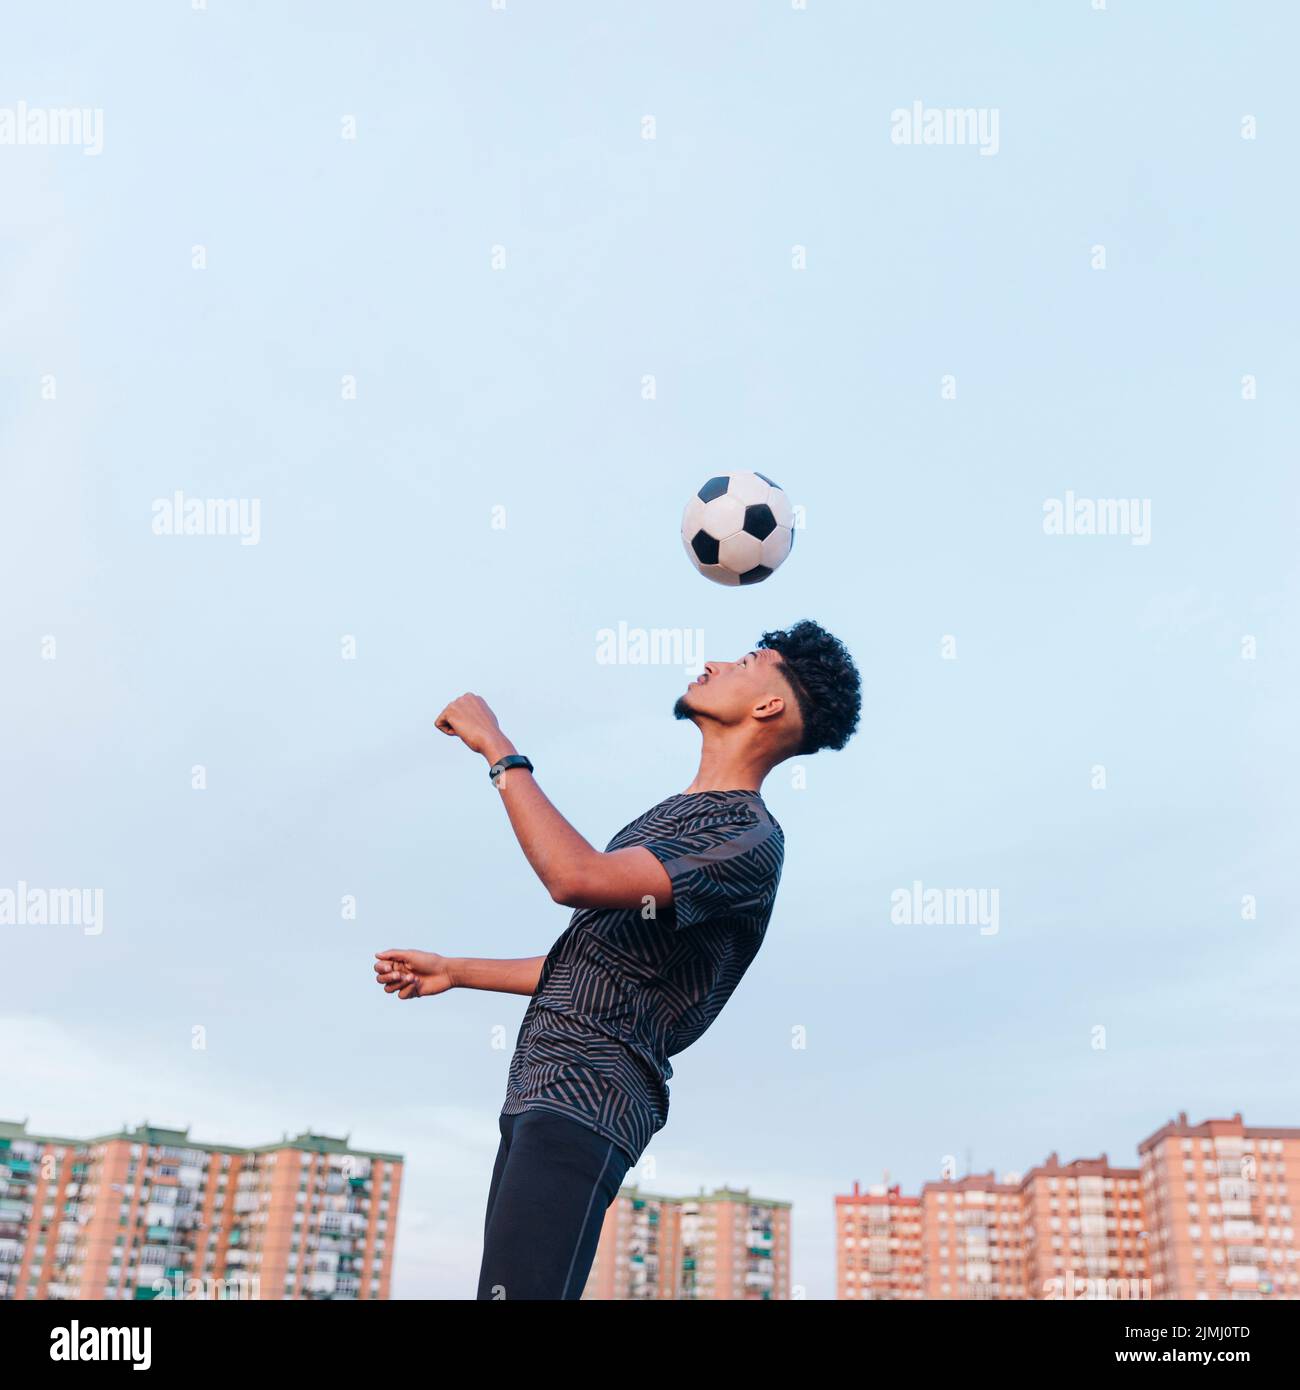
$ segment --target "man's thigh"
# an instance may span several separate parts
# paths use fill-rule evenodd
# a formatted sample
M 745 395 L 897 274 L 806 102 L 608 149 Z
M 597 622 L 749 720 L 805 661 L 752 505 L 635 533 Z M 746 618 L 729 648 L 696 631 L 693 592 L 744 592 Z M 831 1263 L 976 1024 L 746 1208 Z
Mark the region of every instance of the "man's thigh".
M 629 1159 L 616 1145 L 577 1122 L 546 1111 L 526 1111 L 517 1116 L 487 1223 L 478 1299 L 579 1299 L 595 1254 L 604 1215 L 626 1174 Z
M 515 1117 L 501 1114 L 498 1121 L 500 1139 L 489 1189 L 484 1222 L 485 1237 L 490 1224 L 497 1194 L 508 1157 L 511 1136 Z

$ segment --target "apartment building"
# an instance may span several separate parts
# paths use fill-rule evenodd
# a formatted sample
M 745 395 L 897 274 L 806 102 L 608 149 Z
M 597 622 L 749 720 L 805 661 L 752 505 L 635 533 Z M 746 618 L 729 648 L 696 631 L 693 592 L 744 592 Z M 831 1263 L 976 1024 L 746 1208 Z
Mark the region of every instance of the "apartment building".
M 79 1160 L 80 1141 L 70 1138 L 27 1134 L 25 1124 L 0 1121 L 0 1300 L 46 1297 L 49 1283 L 71 1255 L 75 1224 L 68 1219 L 68 1210 L 75 1211 L 77 1189 L 84 1171 L 84 1160 Z M 33 1219 L 36 1212 L 44 1215 L 39 1222 Z
M 679 1199 L 644 1193 L 634 1186 L 620 1191 L 606 1213 L 593 1266 L 582 1296 L 588 1300 L 670 1300 L 676 1298 L 682 1265 L 681 1236 L 681 1209 Z
M 1032 1299 L 1106 1299 L 1151 1297 L 1139 1169 L 1111 1167 L 1107 1155 L 1063 1164 L 1053 1152 L 1044 1163 L 1031 1169 L 1021 1181 L 1026 1296 Z
M 1240 1114 L 1192 1125 L 1184 1112 L 1139 1144 L 1142 1192 L 1149 1236 L 1149 1261 L 1154 1298 L 1227 1300 L 1300 1299 L 1300 1246 L 1296 1238 L 1296 1204 L 1300 1194 L 1300 1128 L 1246 1127 Z
M 837 1244 L 837 1299 L 881 1300 L 922 1299 L 922 1256 L 921 1197 L 901 1195 L 900 1186 L 875 1185 L 864 1192 L 855 1180 L 852 1193 L 835 1196 Z
M 1019 1175 L 1008 1175 L 1000 1180 L 992 1173 L 926 1183 L 921 1190 L 922 1284 L 925 1299 L 1025 1299 L 1026 1293 L 1024 1226 Z
M 188 1132 L 145 1125 L 85 1140 L 30 1135 L 24 1122 L 0 1122 L 0 1298 L 145 1299 L 156 1297 L 245 1297 L 267 1299 L 372 1299 L 389 1297 L 403 1161 L 401 1156 L 352 1149 L 347 1140 L 306 1133 L 252 1149 L 193 1141 Z
M 757 1300 L 790 1299 L 790 1203 L 755 1197 L 746 1190 L 721 1189 L 691 1197 L 652 1196 L 634 1187 L 622 1190 L 606 1212 L 595 1262 L 582 1297 L 592 1299 Z
M 919 1199 L 904 1196 L 898 1187 L 835 1196 L 838 1298 L 908 1297 L 907 1253 L 912 1242 L 920 1249 L 920 1296 L 929 1299 L 1300 1299 L 1300 1251 L 1293 1204 L 1300 1189 L 1300 1128 L 1246 1127 L 1240 1113 L 1192 1126 L 1184 1112 L 1138 1144 L 1139 1167 L 1113 1167 L 1107 1155 L 1063 1164 L 1055 1152 L 1023 1176 L 986 1174 L 923 1184 Z

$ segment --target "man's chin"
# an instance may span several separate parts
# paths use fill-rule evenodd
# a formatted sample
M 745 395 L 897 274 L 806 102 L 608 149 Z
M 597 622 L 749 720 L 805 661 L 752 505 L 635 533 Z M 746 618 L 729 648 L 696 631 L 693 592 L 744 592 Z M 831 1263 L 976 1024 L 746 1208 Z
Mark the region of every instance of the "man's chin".
M 677 700 L 673 708 L 673 715 L 678 720 L 690 720 L 696 717 L 696 712 L 689 703 L 688 694 L 683 693 Z

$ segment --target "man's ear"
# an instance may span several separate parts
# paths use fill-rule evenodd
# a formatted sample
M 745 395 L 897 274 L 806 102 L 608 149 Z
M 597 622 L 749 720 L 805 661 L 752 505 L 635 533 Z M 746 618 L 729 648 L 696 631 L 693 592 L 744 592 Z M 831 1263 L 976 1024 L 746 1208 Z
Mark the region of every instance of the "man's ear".
M 756 719 L 768 719 L 780 715 L 785 709 L 785 702 L 779 694 L 770 694 L 753 707 L 752 713 Z

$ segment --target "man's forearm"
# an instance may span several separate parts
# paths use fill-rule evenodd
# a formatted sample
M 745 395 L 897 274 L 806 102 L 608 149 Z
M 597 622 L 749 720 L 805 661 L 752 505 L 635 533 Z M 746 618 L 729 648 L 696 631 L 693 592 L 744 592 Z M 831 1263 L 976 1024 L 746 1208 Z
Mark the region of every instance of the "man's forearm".
M 602 852 L 593 848 L 558 812 L 525 768 L 507 769 L 496 781 L 516 838 L 529 863 L 555 902 L 576 908 L 646 908 L 648 904 L 666 905 L 672 902 L 672 882 L 658 858 L 642 845 Z M 442 733 L 457 737 L 491 766 L 517 749 L 501 730 L 494 714 L 481 697 L 468 692 L 449 703 L 434 722 Z
M 448 962 L 449 973 L 454 987 L 528 995 L 535 994 L 546 957 L 540 956 L 535 958 L 510 959 L 450 958 Z
M 586 866 L 598 853 L 583 836 L 575 830 L 549 800 L 530 772 L 514 768 L 501 775 L 498 788 L 517 840 L 529 863 L 555 901 L 568 903 L 572 887 Z M 484 754 L 490 764 L 516 749 L 504 736 Z

